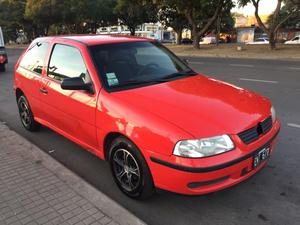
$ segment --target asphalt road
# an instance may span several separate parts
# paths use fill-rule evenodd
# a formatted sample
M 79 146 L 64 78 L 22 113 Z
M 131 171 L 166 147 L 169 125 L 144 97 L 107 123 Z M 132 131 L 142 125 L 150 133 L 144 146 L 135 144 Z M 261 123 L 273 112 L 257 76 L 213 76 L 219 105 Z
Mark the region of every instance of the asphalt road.
M 7 72 L 0 74 L 0 120 L 7 122 L 10 127 L 34 143 L 53 157 L 97 188 L 128 209 L 147 223 L 155 225 L 182 225 L 188 224 L 195 225 L 199 224 L 210 225 L 228 225 L 235 224 L 240 225 L 265 224 L 280 225 L 299 224 L 300 218 L 300 97 L 300 62 L 236 59 L 204 58 L 190 58 L 190 65 L 199 72 L 234 84 L 246 88 L 251 89 L 268 97 L 272 100 L 282 123 L 282 129 L 274 153 L 266 167 L 250 179 L 234 187 L 218 192 L 203 196 L 183 196 L 160 190 L 152 199 L 145 201 L 137 201 L 129 199 L 119 191 L 113 181 L 107 164 L 61 136 L 46 128 L 37 133 L 28 133 L 23 129 L 19 120 L 12 87 L 13 83 L 13 67 L 22 50 L 8 50 L 9 62 Z

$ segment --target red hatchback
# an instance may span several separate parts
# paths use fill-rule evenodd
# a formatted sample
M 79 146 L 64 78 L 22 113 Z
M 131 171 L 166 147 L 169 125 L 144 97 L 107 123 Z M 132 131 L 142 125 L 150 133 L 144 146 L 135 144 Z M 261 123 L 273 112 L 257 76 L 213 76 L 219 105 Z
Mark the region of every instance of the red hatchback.
M 102 159 L 109 161 L 114 179 L 119 188 L 131 198 L 146 198 L 154 192 L 155 187 L 183 194 L 203 194 L 226 188 L 247 179 L 263 167 L 272 153 L 275 140 L 280 128 L 280 122 L 276 117 L 274 108 L 268 99 L 248 90 L 198 74 L 163 46 L 151 40 L 124 36 L 62 36 L 36 39 L 22 55 L 15 67 L 15 91 L 22 123 L 27 130 L 36 131 L 41 123 L 82 146 Z

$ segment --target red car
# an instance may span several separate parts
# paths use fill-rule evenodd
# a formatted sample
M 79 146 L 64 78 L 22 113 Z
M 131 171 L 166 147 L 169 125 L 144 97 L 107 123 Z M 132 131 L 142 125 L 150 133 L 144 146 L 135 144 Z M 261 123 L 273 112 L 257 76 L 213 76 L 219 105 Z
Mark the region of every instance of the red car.
M 5 72 L 6 68 L 5 69 L 5 64 L 9 63 L 8 62 L 8 59 L 7 54 L 5 48 L 6 47 L 1 47 L 0 45 L 0 72 Z
M 14 87 L 22 123 L 27 130 L 34 131 L 42 124 L 70 139 L 110 163 L 112 174 L 118 187 L 129 196 L 135 198 L 147 198 L 154 192 L 155 187 L 183 194 L 203 194 L 227 188 L 248 178 L 261 169 L 266 163 L 273 150 L 274 143 L 280 128 L 280 123 L 269 100 L 251 91 L 196 73 L 166 48 L 152 40 L 133 37 L 117 36 L 76 36 L 49 37 L 36 39 L 21 56 L 15 67 L 15 78 Z

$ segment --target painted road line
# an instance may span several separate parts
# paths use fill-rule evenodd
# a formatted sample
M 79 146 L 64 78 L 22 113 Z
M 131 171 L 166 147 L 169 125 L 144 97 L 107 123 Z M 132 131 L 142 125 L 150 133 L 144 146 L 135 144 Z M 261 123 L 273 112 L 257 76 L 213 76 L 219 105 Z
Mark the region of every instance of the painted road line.
M 237 67 L 247 67 L 251 68 L 255 66 L 254 65 L 244 64 L 229 64 L 230 66 Z
M 288 67 L 288 69 L 295 70 L 300 70 L 300 67 Z
M 205 62 L 201 62 L 189 61 L 190 64 L 203 65 L 204 63 Z
M 239 80 L 248 81 L 258 82 L 267 83 L 271 83 L 276 84 L 279 82 L 277 81 L 263 80 L 254 79 L 240 78 L 239 79 Z
M 300 125 L 298 124 L 290 123 L 287 124 L 289 127 L 298 128 L 300 129 Z

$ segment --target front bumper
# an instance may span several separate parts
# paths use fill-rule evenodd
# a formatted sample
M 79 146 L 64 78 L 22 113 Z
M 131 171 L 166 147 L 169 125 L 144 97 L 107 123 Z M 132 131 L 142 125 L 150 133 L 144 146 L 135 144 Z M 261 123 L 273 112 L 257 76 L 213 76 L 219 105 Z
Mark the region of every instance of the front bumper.
M 238 137 L 234 137 L 234 140 L 237 145 L 236 149 L 230 152 L 206 158 L 198 159 L 190 159 L 174 156 L 162 156 L 151 152 L 148 161 L 154 181 L 156 187 L 177 193 L 194 195 L 199 194 L 204 194 L 220 190 L 236 184 L 248 178 L 260 170 L 265 165 L 267 161 L 263 162 L 260 166 L 253 170 L 253 156 L 262 149 L 268 146 L 270 147 L 270 153 L 272 156 L 274 144 L 280 129 L 280 124 L 277 120 L 270 131 L 258 140 L 248 145 L 243 144 Z

